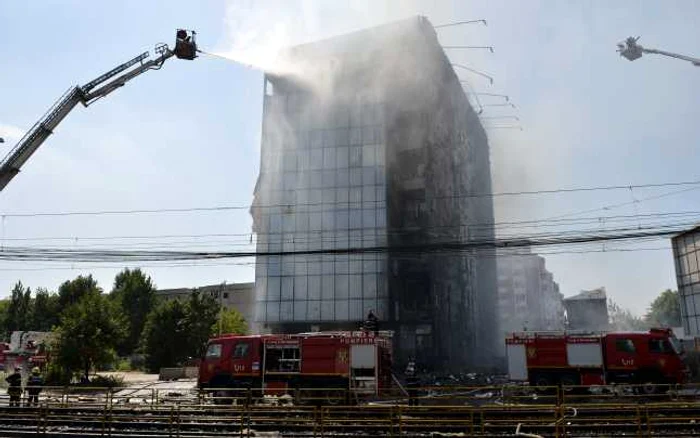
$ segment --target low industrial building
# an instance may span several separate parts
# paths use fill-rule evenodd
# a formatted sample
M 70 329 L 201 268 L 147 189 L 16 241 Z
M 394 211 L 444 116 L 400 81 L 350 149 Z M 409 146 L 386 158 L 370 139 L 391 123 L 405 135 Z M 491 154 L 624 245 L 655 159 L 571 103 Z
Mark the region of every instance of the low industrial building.
M 255 291 L 255 283 L 251 282 L 249 283 L 238 283 L 210 285 L 192 288 L 185 288 L 163 289 L 156 291 L 156 297 L 167 300 L 180 299 L 187 300 L 192 293 L 200 293 L 207 294 L 216 299 L 225 309 L 234 308 L 240 312 L 248 323 L 249 331 L 254 334 L 257 330 L 254 321 Z
M 498 306 L 500 330 L 503 334 L 511 332 L 526 330 L 548 331 L 561 330 L 565 329 L 565 319 L 563 301 L 563 296 L 559 290 L 559 285 L 554 281 L 553 274 L 546 269 L 545 259 L 537 254 L 526 253 L 524 254 L 515 254 L 499 257 L 497 261 L 498 283 Z
M 593 290 L 585 290 L 574 296 L 565 298 L 564 303 L 567 319 L 567 329 L 572 330 L 597 331 L 606 331 L 609 327 L 609 318 L 607 304 L 607 296 L 605 288 L 601 287 Z

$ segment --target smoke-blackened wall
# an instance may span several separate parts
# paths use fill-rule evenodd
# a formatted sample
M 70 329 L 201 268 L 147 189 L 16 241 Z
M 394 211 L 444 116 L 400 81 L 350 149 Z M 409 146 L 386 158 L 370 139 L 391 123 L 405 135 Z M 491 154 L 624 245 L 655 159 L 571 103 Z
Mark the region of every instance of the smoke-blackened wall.
M 390 250 L 377 254 L 270 257 L 258 266 L 258 318 L 274 331 L 319 328 L 351 328 L 371 307 L 378 313 L 384 328 L 395 330 L 396 359 L 400 363 L 413 355 L 424 367 L 462 369 L 468 365 L 488 365 L 495 349 L 495 258 L 462 253 L 407 254 L 391 248 L 440 242 L 467 242 L 470 238 L 493 238 L 493 228 L 468 224 L 493 224 L 492 198 L 469 196 L 491 192 L 489 153 L 486 135 L 428 21 L 420 17 L 288 50 L 283 56 L 286 73 L 267 74 L 268 85 L 264 117 L 261 172 L 253 208 L 259 251 L 278 249 L 334 249 L 387 246 Z M 279 202 L 289 207 L 270 207 Z

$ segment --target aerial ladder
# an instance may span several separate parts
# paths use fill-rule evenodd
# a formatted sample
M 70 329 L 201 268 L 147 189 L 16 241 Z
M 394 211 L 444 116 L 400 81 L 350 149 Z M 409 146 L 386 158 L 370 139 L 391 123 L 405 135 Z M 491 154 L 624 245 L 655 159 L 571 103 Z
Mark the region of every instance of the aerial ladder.
M 174 56 L 179 59 L 192 60 L 197 58 L 196 31 L 180 29 L 176 31 L 176 41 L 174 49 L 170 49 L 167 44 L 158 44 L 155 48 L 156 58 L 146 61 L 151 54 L 147 51 L 107 72 L 82 86 L 75 86 L 66 91 L 4 157 L 0 163 L 0 192 L 18 174 L 25 163 L 48 138 L 56 127 L 79 103 L 86 107 L 121 87 L 129 81 L 147 71 L 160 69 L 167 60 Z
M 623 57 L 631 61 L 641 58 L 643 54 L 657 54 L 682 60 L 690 62 L 695 66 L 700 66 L 700 59 L 667 51 L 644 47 L 637 43 L 639 37 L 629 37 L 624 41 L 617 44 L 618 48 L 618 53 Z

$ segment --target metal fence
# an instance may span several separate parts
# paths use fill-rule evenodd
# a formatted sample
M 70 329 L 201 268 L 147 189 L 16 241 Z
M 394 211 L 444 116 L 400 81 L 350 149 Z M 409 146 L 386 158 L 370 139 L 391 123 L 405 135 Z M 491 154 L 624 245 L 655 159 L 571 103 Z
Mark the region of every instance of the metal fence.
M 672 436 L 700 434 L 700 404 L 655 403 L 642 406 L 619 404 L 595 404 L 578 407 L 545 405 L 525 406 L 373 406 L 331 407 L 265 406 L 258 405 L 217 407 L 207 406 L 165 406 L 143 409 L 95 407 L 51 407 L 44 405 L 37 408 L 5 408 L 1 409 L 0 435 L 8 436 L 17 431 L 42 435 L 75 433 L 102 436 L 146 435 L 155 436 L 233 436 L 248 437 L 273 432 L 313 437 L 336 436 L 435 436 L 439 433 L 466 436 L 513 436 L 516 429 L 525 433 L 550 437 L 593 436 Z
M 144 387 L 111 389 L 99 388 L 45 387 L 37 407 L 0 407 L 0 437 L 24 433 L 70 436 L 86 433 L 102 436 L 138 435 L 183 437 L 224 436 L 258 436 L 263 432 L 292 434 L 296 436 L 434 436 L 438 433 L 468 436 L 514 436 L 516 429 L 525 434 L 552 437 L 601 436 L 700 436 L 700 386 L 661 386 L 652 391 L 647 387 L 621 386 L 595 389 L 576 387 L 534 389 L 520 386 L 484 387 L 421 387 L 416 398 L 417 406 L 408 406 L 406 394 L 398 392 L 358 404 L 352 398 L 351 393 L 334 388 L 301 390 L 281 397 L 266 397 L 252 389 L 199 390 L 195 388 L 172 388 Z

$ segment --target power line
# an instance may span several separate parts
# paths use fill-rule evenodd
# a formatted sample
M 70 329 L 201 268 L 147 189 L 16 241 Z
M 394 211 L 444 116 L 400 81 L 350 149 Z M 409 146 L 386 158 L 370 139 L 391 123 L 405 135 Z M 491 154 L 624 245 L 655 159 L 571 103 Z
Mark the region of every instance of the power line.
M 698 189 L 698 187 L 692 187 L 680 190 L 672 191 L 661 194 L 626 202 L 606 205 L 602 207 L 591 209 L 583 210 L 562 215 L 553 216 L 546 219 L 554 219 L 565 218 L 598 211 L 605 211 L 626 206 L 637 204 L 641 202 L 658 199 L 679 194 Z M 630 186 L 629 189 L 637 188 L 636 186 Z
M 149 268 L 187 268 L 210 267 L 237 266 L 248 267 L 253 268 L 258 265 L 270 265 L 265 261 L 252 261 L 250 262 L 224 262 L 204 263 L 198 262 L 176 263 L 161 262 L 147 263 L 140 263 L 136 262 L 129 265 L 121 263 L 118 266 L 92 265 L 87 266 L 78 261 L 80 267 L 72 266 L 53 266 L 6 268 L 0 268 L 0 272 L 7 272 L 16 271 L 20 272 L 31 271 L 70 270 L 124 269 L 128 267 Z M 479 257 L 518 257 L 534 255 L 539 256 L 564 255 L 571 255 L 597 253 L 639 252 L 656 251 L 669 251 L 672 249 L 669 245 L 663 247 L 619 248 L 576 250 L 540 251 L 536 253 L 516 253 L 480 254 Z M 294 261 L 294 263 L 309 263 L 305 261 Z M 75 262 L 50 262 L 53 263 L 76 263 Z M 3 261 L 7 263 L 14 261 Z M 115 264 L 120 262 L 110 262 Z
M 487 249 L 504 249 L 543 246 L 566 245 L 570 244 L 642 239 L 666 237 L 679 233 L 681 229 L 668 227 L 639 230 L 634 228 L 608 233 L 586 233 L 563 235 L 474 240 L 464 242 L 458 241 L 450 241 L 431 243 L 368 246 L 331 249 L 312 249 L 292 251 L 241 251 L 237 252 L 223 251 L 156 251 L 76 250 L 52 248 L 37 248 L 7 247 L 0 254 L 0 260 L 53 261 L 81 261 L 118 262 L 207 260 L 235 258 L 316 255 L 371 254 L 375 253 L 402 254 L 429 254 L 470 252 Z
M 597 225 L 601 223 L 628 222 L 638 224 L 643 221 L 667 218 L 687 218 L 687 222 L 682 223 L 674 222 L 674 226 L 693 226 L 696 221 L 700 221 L 700 211 L 683 211 L 679 212 L 665 212 L 625 215 L 612 215 L 608 216 L 552 219 L 547 218 L 528 220 L 492 222 L 476 222 L 460 223 L 438 226 L 421 226 L 419 230 L 400 228 L 380 228 L 381 232 L 390 235 L 416 234 L 416 231 L 430 235 L 438 235 L 435 231 L 443 230 L 450 232 L 460 228 L 466 228 L 474 230 L 495 228 L 496 232 L 509 229 L 538 228 L 536 229 L 549 228 L 556 229 L 562 227 L 576 225 Z M 174 243 L 183 245 L 203 243 L 197 239 L 223 239 L 215 242 L 228 243 L 254 243 L 253 236 L 283 236 L 287 238 L 302 239 L 309 236 L 317 237 L 320 232 L 328 231 L 337 234 L 342 231 L 348 232 L 362 230 L 362 228 L 341 230 L 335 228 L 331 230 L 292 231 L 233 233 L 168 234 L 96 236 L 55 236 L 33 237 L 26 236 L 14 237 L 5 237 L 0 240 L 4 242 L 42 242 L 51 241 L 71 243 L 73 246 L 88 242 L 131 240 L 135 241 L 150 240 L 163 240 L 167 242 L 135 242 L 135 244 L 156 244 L 169 245 Z M 172 239 L 188 239 L 180 242 L 168 242 Z M 653 224 L 659 226 L 666 224 L 665 221 Z M 224 239 L 237 238 L 231 242 Z M 604 231 L 599 228 L 595 228 L 596 231 Z
M 338 203 L 313 202 L 309 203 L 295 203 L 262 204 L 242 205 L 225 205 L 202 207 L 167 208 L 149 209 L 109 210 L 48 212 L 9 213 L 0 213 L 0 217 L 11 218 L 70 216 L 111 215 L 146 214 L 175 213 L 206 212 L 212 211 L 219 212 L 233 210 L 248 210 L 252 208 L 282 208 L 327 205 L 334 205 Z M 511 191 L 490 193 L 435 196 L 417 199 L 427 201 L 445 199 L 487 198 L 521 196 L 529 196 L 564 193 L 657 188 L 675 186 L 700 185 L 700 180 L 683 181 L 659 183 L 578 187 L 535 190 Z M 589 210 L 552 217 L 557 218 L 597 211 L 627 205 L 635 202 L 627 202 Z M 659 198 L 683 192 L 678 191 L 641 199 L 636 202 Z M 366 201 L 372 203 L 387 202 L 379 200 L 375 201 Z M 696 189 L 692 188 L 685 191 Z

